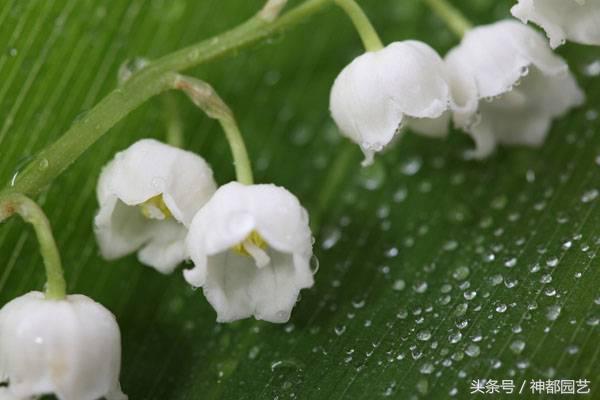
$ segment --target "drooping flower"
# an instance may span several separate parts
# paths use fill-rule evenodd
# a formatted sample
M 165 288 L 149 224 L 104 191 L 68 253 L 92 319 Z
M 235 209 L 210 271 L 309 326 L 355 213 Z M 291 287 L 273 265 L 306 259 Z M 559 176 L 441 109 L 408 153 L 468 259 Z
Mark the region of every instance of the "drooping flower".
M 215 191 L 216 187 L 210 166 L 198 155 L 149 139 L 139 141 L 120 153 L 103 169 L 98 182 L 97 193 L 100 208 L 95 219 L 95 230 L 102 256 L 107 259 L 115 259 L 139 250 L 138 257 L 141 262 L 154 268 L 163 273 L 170 273 L 182 261 L 188 257 L 185 248 L 185 238 L 189 224 L 195 214 L 206 202 Z
M 583 44 L 600 45 L 600 0 L 519 0 L 519 2 L 511 8 L 511 13 L 524 23 L 531 21 L 543 28 L 550 40 L 551 47 L 556 48 L 568 40 Z
M 429 136 L 437 137 L 446 135 L 452 98 L 443 62 L 439 55 L 425 43 L 411 40 L 393 43 L 380 50 L 366 53 L 354 59 L 337 77 L 331 91 L 330 100 L 330 109 L 332 116 L 342 133 L 360 146 L 365 156 L 364 165 L 371 164 L 374 154 L 389 144 L 402 127 L 408 127 L 417 132 Z
M 312 254 L 312 237 L 308 223 L 308 215 L 295 196 L 285 189 L 271 184 L 243 185 L 235 181 L 219 188 L 214 195 L 193 219 L 186 242 L 195 268 L 184 271 L 184 277 L 191 285 L 202 288 L 207 299 L 216 311 L 218 322 L 228 322 L 253 316 L 257 319 L 279 323 L 287 321 L 301 289 L 311 287 L 313 283 L 310 261 Z
M 101 305 L 82 295 L 71 295 L 63 300 L 47 300 L 42 292 L 30 292 L 6 304 L 0 311 L 0 382 L 7 382 L 8 386 L 0 389 L 0 398 L 25 400 L 47 394 L 55 394 L 59 400 L 97 400 L 103 397 L 109 400 L 126 400 L 127 396 L 122 393 L 119 382 L 121 358 L 121 341 L 119 328 L 113 314 Z
M 469 155 L 475 158 L 484 158 L 493 152 L 497 144 L 537 146 L 542 144 L 550 128 L 552 120 L 583 102 L 584 96 L 564 60 L 552 52 L 542 35 L 531 28 L 518 22 L 506 20 L 476 28 L 466 33 L 460 45 L 449 52 L 446 58 L 453 89 L 453 96 L 478 105 L 467 112 L 454 112 L 454 122 L 472 136 L 477 148 Z

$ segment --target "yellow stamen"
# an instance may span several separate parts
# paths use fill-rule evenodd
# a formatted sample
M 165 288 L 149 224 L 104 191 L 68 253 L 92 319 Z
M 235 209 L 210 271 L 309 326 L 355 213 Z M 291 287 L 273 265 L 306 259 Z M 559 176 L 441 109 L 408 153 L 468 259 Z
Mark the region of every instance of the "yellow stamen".
M 164 201 L 162 193 L 147 200 L 140 205 L 140 209 L 142 213 L 146 218 L 151 219 L 156 219 L 161 220 L 168 219 L 172 218 L 172 214 L 167 206 Z
M 253 257 L 247 250 L 244 244 L 248 242 L 263 250 L 267 249 L 267 244 L 257 231 L 253 230 L 243 241 L 233 246 L 232 249 L 237 253 L 244 256 Z

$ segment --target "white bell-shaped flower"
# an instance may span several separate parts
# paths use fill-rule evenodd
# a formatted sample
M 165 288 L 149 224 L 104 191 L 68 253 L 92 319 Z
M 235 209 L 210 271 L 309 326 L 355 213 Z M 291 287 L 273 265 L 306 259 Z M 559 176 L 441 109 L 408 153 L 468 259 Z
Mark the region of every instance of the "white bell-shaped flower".
M 484 158 L 493 152 L 497 144 L 537 146 L 542 144 L 550 128 L 552 120 L 583 102 L 584 96 L 564 60 L 552 52 L 543 36 L 532 28 L 515 21 L 507 20 L 475 28 L 466 33 L 460 45 L 450 51 L 446 57 L 454 98 L 460 98 L 463 103 L 478 104 L 478 107 L 465 107 L 466 112 L 454 112 L 455 124 L 469 133 L 476 143 L 476 148 L 469 156 L 476 158 Z
M 253 316 L 258 319 L 278 323 L 287 322 L 301 289 L 311 287 L 313 283 L 310 261 L 312 254 L 312 237 L 308 223 L 308 215 L 295 196 L 285 189 L 271 184 L 244 185 L 233 181 L 221 187 L 193 219 L 187 239 L 187 247 L 194 265 L 194 269 L 184 270 L 185 279 L 193 286 L 202 288 L 206 297 L 216 311 L 218 322 L 228 322 Z
M 116 259 L 138 250 L 138 257 L 141 262 L 154 268 L 163 273 L 170 273 L 182 261 L 188 258 L 185 248 L 185 238 L 189 224 L 195 214 L 215 192 L 216 186 L 210 166 L 198 155 L 149 139 L 139 141 L 120 153 L 103 169 L 98 182 L 97 193 L 100 208 L 95 219 L 95 230 L 102 256 L 107 259 Z
M 600 45 L 600 0 L 519 0 L 518 4 L 512 6 L 511 13 L 525 24 L 530 21 L 542 27 L 549 38 L 551 47 L 556 48 L 568 40 L 583 44 Z
M 104 397 L 108 400 L 126 400 L 127 396 L 121 392 L 119 381 L 121 358 L 121 341 L 119 328 L 113 314 L 101 305 L 83 295 L 72 295 L 63 300 L 47 300 L 42 292 L 30 292 L 6 304 L 0 311 L 0 377 L 8 386 L 0 389 L 0 399 L 28 399 L 46 394 L 55 394 L 59 400 L 97 400 Z
M 371 163 L 375 152 L 379 151 L 389 144 L 402 127 L 408 127 L 416 132 L 429 136 L 439 137 L 447 134 L 449 114 L 452 99 L 444 64 L 437 52 L 423 42 L 409 40 L 391 44 L 380 50 L 362 54 L 345 67 L 335 80 L 330 96 L 330 109 L 332 116 L 342 133 L 360 146 L 365 155 L 364 166 Z

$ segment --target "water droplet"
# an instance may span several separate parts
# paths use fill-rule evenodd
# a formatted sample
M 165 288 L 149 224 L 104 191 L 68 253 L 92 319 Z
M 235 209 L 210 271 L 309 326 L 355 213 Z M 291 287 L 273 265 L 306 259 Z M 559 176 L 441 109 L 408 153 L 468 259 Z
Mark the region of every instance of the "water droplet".
M 428 362 L 426 363 L 424 363 L 420 368 L 420 372 L 423 374 L 431 374 L 434 370 L 434 365 Z
M 311 257 L 310 262 L 310 268 L 313 275 L 314 275 L 318 272 L 320 265 L 319 259 L 318 259 L 316 255 L 313 254 Z
M 560 315 L 561 311 L 561 306 L 559 305 L 552 305 L 547 308 L 546 318 L 551 321 L 555 321 Z
M 590 326 L 596 326 L 600 324 L 600 317 L 596 316 L 592 316 L 586 320 L 586 324 Z
M 144 68 L 149 64 L 149 60 L 145 58 L 141 57 L 137 57 L 132 59 L 127 60 L 121 64 L 118 70 L 118 83 L 122 84 L 129 80 L 134 74 L 138 72 Z
M 463 294 L 464 298 L 467 300 L 471 300 L 475 298 L 477 294 L 477 292 L 472 290 L 470 291 L 465 291 Z
M 512 258 L 508 260 L 504 263 L 504 266 L 508 268 L 512 268 L 516 265 L 517 261 L 517 259 L 516 258 Z
M 576 345 L 569 345 L 566 349 L 568 354 L 573 355 L 578 353 L 579 351 L 579 347 Z
M 363 299 L 359 299 L 361 300 L 354 300 L 351 302 L 353 307 L 356 309 L 360 309 L 364 307 L 366 303 L 367 302 Z
M 556 267 L 558 264 L 559 263 L 559 259 L 556 257 L 552 257 L 546 261 L 546 265 L 550 267 Z
M 489 277 L 489 282 L 492 286 L 496 286 L 502 283 L 503 281 L 503 276 L 499 274 L 497 274 Z
M 401 279 L 397 279 L 393 284 L 392 288 L 396 291 L 401 291 L 405 289 L 406 285 L 405 281 Z
M 427 290 L 428 286 L 427 282 L 423 281 L 417 281 L 413 286 L 413 290 L 417 293 L 421 294 L 425 292 Z
M 462 333 L 459 331 L 458 331 L 451 333 L 448 337 L 448 341 L 453 344 L 458 343 L 462 338 Z
M 346 330 L 346 326 L 344 325 L 339 325 L 334 328 L 335 335 L 340 336 L 344 334 Z
M 458 248 L 458 242 L 453 240 L 451 240 L 444 243 L 443 248 L 444 251 L 452 251 Z
M 404 175 L 411 176 L 412 176 L 418 173 L 422 166 L 422 159 L 419 157 L 414 156 L 410 158 L 403 163 L 402 163 L 401 167 L 401 171 Z
M 406 198 L 408 193 L 406 188 L 404 187 L 402 187 L 397 190 L 396 191 L 393 196 L 393 201 L 397 203 L 399 203 L 403 202 Z
M 526 346 L 525 342 L 523 340 L 517 339 L 518 340 L 514 340 L 510 345 L 510 348 L 512 352 L 516 354 L 520 354 L 525 348 Z
M 496 311 L 499 313 L 504 313 L 507 309 L 507 308 L 506 304 L 501 304 L 496 307 Z
M 459 266 L 453 271 L 452 275 L 454 279 L 461 281 L 465 280 L 468 276 L 469 276 L 470 272 L 469 268 L 465 266 Z
M 358 175 L 359 184 L 364 188 L 370 191 L 373 191 L 381 188 L 386 179 L 387 174 L 385 168 L 380 162 L 376 162 L 369 166 L 361 168 Z
M 330 249 L 335 246 L 340 239 L 342 235 L 340 229 L 333 227 L 335 228 L 331 228 L 325 229 L 321 246 L 324 250 L 326 250 Z
M 480 352 L 480 348 L 478 345 L 474 344 L 469 344 L 465 350 L 465 352 L 468 356 L 473 358 L 479 356 Z
M 597 189 L 592 189 L 587 191 L 582 195 L 581 200 L 584 203 L 588 203 L 596 199 L 600 193 Z
M 467 312 L 468 308 L 468 304 L 466 303 L 462 303 L 457 305 L 454 311 L 454 315 L 457 317 L 461 317 L 462 316 Z
M 260 347 L 256 346 L 253 346 L 250 350 L 248 354 L 249 359 L 253 360 L 256 359 L 260 352 Z
M 423 341 L 428 341 L 431 337 L 431 332 L 427 330 L 423 330 L 425 331 L 419 331 L 416 336 L 418 340 Z
M 600 58 L 589 63 L 584 66 L 583 71 L 584 75 L 591 77 L 595 77 L 600 75 Z
M 546 284 L 552 282 L 552 276 L 549 274 L 545 274 L 540 277 L 540 283 Z

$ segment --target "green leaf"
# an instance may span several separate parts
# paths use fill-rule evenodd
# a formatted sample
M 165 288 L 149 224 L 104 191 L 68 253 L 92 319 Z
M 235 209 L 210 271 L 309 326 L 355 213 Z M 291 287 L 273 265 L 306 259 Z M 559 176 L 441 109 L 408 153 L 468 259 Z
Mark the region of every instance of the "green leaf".
M 525 379 L 588 379 L 597 396 L 600 379 L 600 271 L 597 253 L 600 248 L 600 166 L 598 49 L 568 44 L 561 49 L 587 93 L 588 103 L 555 123 L 546 144 L 538 150 L 505 148 L 487 162 L 466 162 L 460 155 L 472 145 L 466 136 L 455 131 L 448 140 L 431 140 L 408 134 L 369 169 L 360 169 L 358 151 L 349 154 L 328 115 L 328 92 L 337 72 L 361 51 L 358 37 L 341 11 L 331 8 L 290 32 L 190 73 L 210 82 L 235 111 L 247 139 L 258 182 L 274 182 L 295 192 L 320 224 L 314 248 L 321 263 L 314 288 L 303 292 L 290 322 L 284 326 L 248 321 L 221 326 L 200 291 L 191 291 L 179 272 L 165 277 L 139 264 L 133 256 L 110 264 L 99 258 L 91 223 L 97 206 L 94 189 L 101 166 L 117 152 L 141 137 L 165 137 L 164 102 L 155 98 L 120 123 L 47 189 L 40 201 L 53 224 L 64 261 L 70 293 L 85 293 L 106 305 L 117 315 L 123 334 L 122 384 L 131 399 L 338 399 L 468 397 L 472 379 L 514 380 L 517 392 Z M 0 6 L 0 181 L 9 181 L 34 153 L 53 141 L 116 85 L 120 63 L 136 57 L 155 58 L 236 25 L 260 8 L 261 1 L 217 0 L 145 0 L 81 1 L 5 0 Z M 43 267 L 31 229 L 16 219 L 0 227 L 0 304 L 44 285 Z M 411 38 L 423 39 L 443 53 L 457 41 L 419 1 L 370 0 L 362 2 L 386 42 Z M 186 146 L 211 161 L 220 184 L 233 179 L 229 151 L 218 128 L 179 95 L 176 100 L 183 119 Z M 456 4 L 477 24 L 509 16 L 510 1 L 480 0 Z M 335 164 L 339 181 L 328 178 Z

